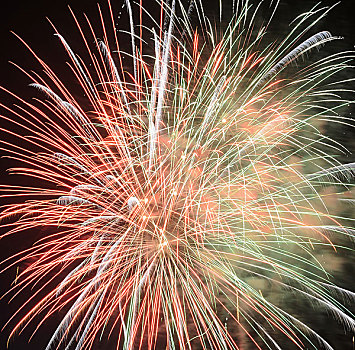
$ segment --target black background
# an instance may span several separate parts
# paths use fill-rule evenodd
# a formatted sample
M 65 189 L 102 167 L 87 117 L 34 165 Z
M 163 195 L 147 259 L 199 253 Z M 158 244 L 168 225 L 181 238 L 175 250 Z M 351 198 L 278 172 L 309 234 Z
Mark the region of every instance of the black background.
M 65 38 L 70 38 L 72 43 L 79 39 L 77 30 L 68 8 L 68 4 L 82 21 L 81 13 L 85 12 L 94 23 L 98 20 L 97 11 L 97 0 L 37 0 L 31 1 L 19 0 L 2 2 L 0 9 L 0 85 L 16 93 L 20 96 L 29 99 L 35 94 L 32 88 L 28 87 L 29 79 L 8 61 L 13 61 L 25 69 L 30 70 L 41 71 L 39 66 L 25 47 L 10 31 L 15 32 L 29 44 L 34 51 L 48 63 L 55 71 L 64 72 L 67 57 L 57 38 L 53 36 L 54 31 L 46 18 L 50 18 Z M 355 44 L 355 26 L 353 1 L 347 0 L 338 5 L 319 25 L 319 30 L 328 30 L 335 35 L 343 36 L 342 49 L 347 50 L 353 49 Z M 29 344 L 27 341 L 31 332 L 25 332 L 10 343 L 10 349 L 14 350 L 43 349 L 53 329 L 53 325 L 50 321 Z M 284 20 L 280 24 L 280 28 L 287 27 L 288 20 L 310 8 L 317 1 L 307 0 L 282 0 L 280 5 L 279 12 L 284 15 Z M 5 258 L 27 246 L 29 242 L 20 236 L 0 240 L 1 257 Z M 2 325 L 17 308 L 19 301 L 7 305 L 8 297 L 0 302 L 0 325 Z M 16 271 L 13 269 L 0 276 L 0 294 L 7 290 L 14 277 Z M 0 158 L 0 181 L 4 184 L 13 182 L 6 173 L 7 168 L 12 165 L 10 161 Z M 343 350 L 354 349 L 348 340 L 345 344 L 336 338 L 341 332 L 337 331 L 332 342 L 336 349 Z M 5 350 L 9 327 L 0 333 L 0 350 Z M 207 10 L 210 14 L 217 10 L 218 0 L 205 1 Z M 15 102 L 12 98 L 2 92 L 0 92 L 0 102 L 8 106 Z M 344 138 L 350 140 L 354 139 L 354 133 L 350 130 L 345 130 Z M 112 0 L 115 10 L 119 11 L 122 1 Z M 142 2 L 148 9 L 154 0 L 146 0 Z M 326 316 L 323 321 L 324 329 L 328 327 Z M 334 3 L 336 1 L 324 1 L 325 5 Z M 333 332 L 332 328 L 328 333 L 331 337 Z M 105 5 L 107 1 L 103 0 L 100 4 Z M 2 137 L 10 137 L 1 133 Z M 110 348 L 108 345 L 102 348 Z M 34 238 L 37 233 L 33 233 Z M 4 113 L 3 108 L 0 112 Z M 97 349 L 101 348 L 98 344 Z

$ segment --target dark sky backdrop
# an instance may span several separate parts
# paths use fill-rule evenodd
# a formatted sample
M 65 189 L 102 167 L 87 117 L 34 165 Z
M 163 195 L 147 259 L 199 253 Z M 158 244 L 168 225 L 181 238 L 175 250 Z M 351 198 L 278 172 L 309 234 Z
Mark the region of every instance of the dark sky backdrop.
M 90 18 L 97 19 L 96 3 L 106 4 L 106 0 L 101 1 L 93 0 L 10 0 L 1 4 L 0 11 L 0 85 L 5 87 L 29 99 L 34 95 L 33 89 L 28 87 L 29 80 L 8 62 L 13 61 L 29 70 L 33 68 L 38 72 L 40 70 L 39 66 L 20 42 L 10 31 L 16 32 L 48 63 L 56 70 L 62 70 L 67 57 L 57 38 L 53 37 L 53 30 L 45 17 L 50 18 L 65 37 L 71 40 L 78 38 L 76 29 L 67 6 L 70 5 L 76 14 L 80 16 L 81 12 L 86 12 Z M 353 49 L 355 44 L 355 24 L 353 6 L 353 0 L 345 0 L 330 13 L 327 19 L 322 21 L 319 26 L 319 30 L 329 30 L 335 35 L 339 35 L 345 38 L 341 45 L 345 49 Z M 287 24 L 287 18 L 291 18 L 309 8 L 318 1 L 308 0 L 281 0 L 280 13 L 284 15 L 284 20 L 280 22 L 280 28 L 284 28 Z M 14 341 L 9 348 L 13 350 L 41 349 L 50 335 L 52 324 L 49 323 L 49 329 L 44 328 L 31 344 L 27 344 L 28 332 Z M 6 239 L 0 242 L 0 249 L 2 257 L 6 257 L 24 247 L 28 242 L 19 237 L 15 239 Z M 6 302 L 0 301 L 1 326 L 18 306 L 16 302 L 8 307 Z M 14 277 L 14 268 L 11 271 L 0 276 L 0 293 L 4 292 Z M 5 172 L 10 163 L 6 160 L 0 160 L 0 182 L 5 183 L 10 181 Z M 0 334 L 0 350 L 4 350 L 9 329 L 7 329 Z M 0 102 L 8 105 L 14 102 L 6 95 L 0 92 Z M 212 3 L 218 3 L 214 0 L 210 0 L 206 3 L 210 13 L 214 8 Z M 118 3 L 118 9 L 123 0 L 112 0 L 112 3 Z M 144 2 L 147 7 L 152 0 L 145 0 Z M 350 350 L 351 348 L 340 347 L 339 350 Z M 326 5 L 336 1 L 325 1 Z M 349 134 L 345 136 L 353 138 L 354 134 Z

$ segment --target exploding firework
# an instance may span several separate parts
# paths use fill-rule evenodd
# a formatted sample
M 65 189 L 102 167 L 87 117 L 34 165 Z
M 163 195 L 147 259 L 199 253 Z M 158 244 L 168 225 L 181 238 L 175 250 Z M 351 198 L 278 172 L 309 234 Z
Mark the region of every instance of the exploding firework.
M 35 332 L 57 313 L 62 316 L 45 349 L 94 349 L 99 339 L 114 338 L 118 349 L 232 349 L 259 348 L 280 349 L 285 340 L 299 348 L 307 346 L 333 348 L 305 321 L 274 297 L 281 294 L 307 301 L 332 313 L 352 332 L 355 327 L 354 316 L 337 299 L 353 298 L 354 294 L 332 283 L 318 255 L 320 249 L 337 252 L 340 243 L 353 236 L 351 218 L 342 218 L 336 206 L 352 204 L 351 184 L 355 163 L 341 164 L 335 156 L 344 149 L 320 131 L 330 123 L 350 123 L 337 112 L 349 102 L 339 72 L 348 71 L 353 52 L 337 53 L 302 64 L 302 58 L 339 39 L 327 31 L 312 32 L 314 26 L 329 10 L 318 6 L 296 18 L 285 39 L 269 41 L 268 29 L 278 7 L 271 4 L 269 17 L 261 20 L 259 12 L 266 9 L 242 0 L 233 6 L 231 21 L 216 31 L 212 20 L 208 19 L 200 2 L 192 1 L 185 7 L 175 0 L 158 2 L 160 15 L 151 15 L 143 5 L 125 0 L 129 29 L 118 34 L 115 25 L 115 15 L 109 2 L 106 19 L 100 9 L 101 27 L 97 29 L 88 21 L 85 27 L 74 17 L 87 52 L 85 60 L 78 56 L 68 40 L 56 32 L 70 59 L 70 67 L 77 83 L 70 88 L 37 55 L 44 74 L 27 73 L 44 98 L 32 104 L 20 99 L 21 107 L 11 109 L 3 119 L 15 123 L 20 143 L 4 142 L 2 148 L 21 164 L 12 172 L 36 179 L 37 186 L 15 186 L 6 189 L 4 196 L 13 195 L 17 203 L 5 206 L 1 219 L 9 235 L 34 229 L 43 233 L 35 245 L 6 261 L 6 268 L 20 265 L 20 272 L 8 294 L 33 290 L 26 303 L 12 317 L 18 321 L 10 336 L 37 322 Z

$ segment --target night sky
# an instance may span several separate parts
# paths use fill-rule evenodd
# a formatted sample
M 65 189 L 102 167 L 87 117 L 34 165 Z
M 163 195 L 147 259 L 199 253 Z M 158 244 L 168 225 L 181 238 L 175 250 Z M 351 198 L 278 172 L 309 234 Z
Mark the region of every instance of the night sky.
M 68 8 L 68 4 L 82 21 L 82 15 L 84 11 L 93 22 L 98 21 L 97 6 L 98 1 L 105 8 L 106 0 L 36 0 L 32 1 L 24 0 L 10 1 L 0 6 L 0 85 L 29 100 L 34 96 L 39 96 L 37 91 L 28 86 L 30 80 L 8 61 L 14 62 L 28 71 L 32 69 L 40 73 L 41 68 L 31 54 L 17 38 L 10 31 L 14 32 L 24 39 L 37 54 L 57 72 L 69 72 L 65 63 L 68 58 L 58 39 L 53 35 L 54 31 L 46 18 L 51 19 L 62 35 L 73 43 L 72 48 L 76 51 L 75 42 L 80 40 L 75 24 Z M 355 42 L 355 26 L 353 6 L 353 0 L 345 0 L 332 11 L 318 26 L 319 30 L 329 30 L 332 34 L 345 37 L 342 43 L 337 45 L 344 50 L 350 50 L 354 48 Z M 43 349 L 53 330 L 55 323 L 48 322 L 47 328 L 43 327 L 29 344 L 27 341 L 33 327 L 11 342 L 9 349 L 16 350 Z M 1 258 L 5 258 L 30 245 L 38 237 L 38 232 L 33 232 L 30 239 L 18 235 L 0 241 L 0 248 Z M 294 17 L 318 1 L 309 0 L 281 0 L 280 12 L 285 14 L 285 19 Z M 4 324 L 9 317 L 18 307 L 25 295 L 22 295 L 9 306 L 7 302 L 9 298 L 4 298 L 0 303 L 0 326 Z M 12 161 L 2 158 L 0 162 L 0 175 L 1 183 L 6 184 L 16 183 L 16 177 L 9 178 L 5 170 L 13 165 Z M 0 294 L 7 290 L 16 273 L 17 269 L 13 268 L 0 276 Z M 354 132 L 349 129 L 343 129 L 342 136 L 346 141 L 348 147 L 353 147 Z M 0 350 L 6 349 L 6 340 L 11 328 L 6 328 L 0 335 Z M 0 103 L 10 106 L 14 103 L 14 99 L 0 91 Z M 208 12 L 218 11 L 213 4 L 219 1 L 209 0 L 206 4 Z M 123 0 L 112 0 L 116 11 L 120 9 Z M 352 350 L 353 348 L 348 341 L 347 345 L 341 345 L 337 350 Z M 12 141 L 12 137 L 0 131 L 0 138 Z M 280 24 L 280 28 L 287 28 L 287 20 Z M 153 0 L 146 0 L 144 2 L 148 8 Z M 324 4 L 330 4 L 336 1 L 325 1 Z M 337 330 L 337 336 L 341 336 L 341 330 Z M 103 346 L 94 349 L 101 349 L 110 348 Z M 344 284 L 348 283 L 348 278 L 344 278 Z M 337 341 L 335 337 L 332 344 L 336 345 Z M 323 322 L 328 322 L 329 318 L 325 317 Z M 0 127 L 7 127 L 6 123 L 0 125 Z M 1 114 L 5 113 L 4 109 L 0 109 Z M 1 203 L 6 202 L 3 198 Z M 333 326 L 337 324 L 329 323 Z M 81 47 L 82 43 L 77 44 Z

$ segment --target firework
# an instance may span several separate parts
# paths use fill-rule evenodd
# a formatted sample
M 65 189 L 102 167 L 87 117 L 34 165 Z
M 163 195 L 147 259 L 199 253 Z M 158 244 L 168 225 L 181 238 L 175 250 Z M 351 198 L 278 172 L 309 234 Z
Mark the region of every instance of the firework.
M 337 113 L 348 101 L 337 74 L 349 68 L 354 53 L 334 53 L 295 70 L 295 63 L 339 38 L 326 31 L 314 33 L 312 28 L 329 10 L 319 7 L 297 17 L 285 39 L 266 42 L 269 26 L 277 8 L 271 5 L 268 20 L 259 21 L 261 8 L 243 0 L 234 5 L 232 18 L 222 34 L 215 31 L 200 2 L 193 1 L 185 8 L 175 0 L 158 2 L 161 16 L 150 15 L 142 3 L 134 5 L 125 0 L 129 23 L 127 32 L 117 33 L 111 3 L 106 21 L 100 9 L 101 27 L 97 30 L 88 20 L 85 29 L 74 17 L 87 51 L 87 60 L 80 58 L 66 39 L 55 32 L 67 53 L 80 92 L 73 92 L 37 55 L 44 72 L 43 76 L 28 73 L 35 87 L 47 98 L 33 104 L 22 100 L 20 109 L 9 109 L 11 116 L 2 116 L 24 130 L 17 135 L 29 146 L 3 142 L 3 148 L 22 164 L 12 172 L 36 178 L 34 187 L 16 186 L 5 190 L 17 198 L 28 198 L 3 208 L 2 224 L 9 227 L 6 235 L 40 228 L 43 235 L 34 246 L 5 262 L 7 267 L 24 265 L 8 293 L 33 290 L 25 305 L 13 316 L 17 321 L 11 336 L 41 317 L 35 332 L 57 313 L 62 315 L 46 349 L 94 349 L 96 340 L 114 337 L 119 349 L 240 349 L 248 342 L 252 348 L 279 348 L 279 333 L 291 344 L 303 349 L 305 343 L 332 348 L 315 330 L 276 300 L 275 295 L 281 291 L 289 296 L 306 299 L 333 313 L 349 330 L 354 331 L 354 317 L 336 298 L 353 298 L 354 294 L 333 284 L 318 257 L 319 248 L 336 251 L 342 238 L 352 238 L 351 218 L 342 218 L 337 209 L 339 203 L 352 204 L 351 185 L 355 164 L 341 164 L 335 156 L 343 148 L 320 132 L 325 123 L 349 123 Z M 144 18 L 154 23 L 153 28 L 144 25 Z M 198 29 L 191 18 L 199 19 Z

